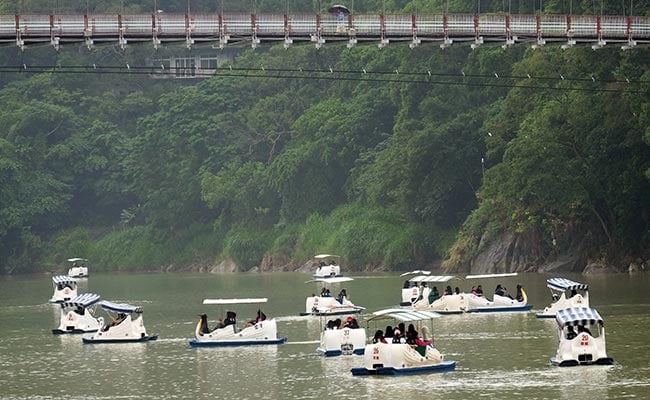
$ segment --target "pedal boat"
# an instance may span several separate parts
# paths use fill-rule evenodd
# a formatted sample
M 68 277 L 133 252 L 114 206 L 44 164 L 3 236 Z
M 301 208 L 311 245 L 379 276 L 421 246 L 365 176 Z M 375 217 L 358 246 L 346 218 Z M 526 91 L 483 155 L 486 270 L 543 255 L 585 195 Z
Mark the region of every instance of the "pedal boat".
M 558 327 L 558 349 L 555 357 L 549 359 L 552 365 L 563 367 L 567 366 L 598 365 L 613 365 L 613 359 L 607 356 L 606 351 L 604 321 L 595 308 L 580 307 L 582 308 L 570 308 L 559 310 L 555 316 Z
M 323 296 L 314 294 L 314 295 L 306 298 L 305 308 L 305 312 L 299 314 L 302 316 L 310 315 L 323 316 L 346 315 L 360 313 L 365 309 L 364 307 L 356 306 L 344 295 L 341 299 L 331 296 Z M 329 278 L 316 278 L 305 283 L 318 282 L 323 283 L 323 288 L 326 288 L 330 284 L 352 281 L 354 279 L 347 277 L 333 277 Z
M 143 311 L 142 307 L 128 304 L 121 304 L 103 300 L 100 304 L 102 308 L 106 311 L 112 321 L 112 324 L 104 325 L 104 317 L 99 317 L 100 328 L 95 334 L 82 337 L 83 343 L 121 343 L 144 342 L 156 340 L 158 335 L 148 335 L 145 328 L 142 315 Z M 134 314 L 137 315 L 134 319 Z
M 313 257 L 319 265 L 314 274 L 313 273 L 313 278 L 319 278 L 338 277 L 342 276 L 341 274 L 340 267 L 337 263 L 332 260 L 327 263 L 325 259 L 340 258 L 336 255 L 324 254 L 319 254 Z
M 71 258 L 66 261 L 73 263 L 72 264 L 68 271 L 68 276 L 78 278 L 88 278 L 88 269 L 85 265 L 85 262 L 89 260 L 81 258 Z
M 414 346 L 404 343 L 391 343 L 388 337 L 389 343 L 376 343 L 366 345 L 363 358 L 363 367 L 352 368 L 351 371 L 353 376 L 380 375 L 399 375 L 428 374 L 455 370 L 456 361 L 450 360 L 445 360 L 443 355 L 431 344 L 424 346 Z M 428 311 L 420 311 L 401 309 L 389 309 L 376 312 L 366 323 L 384 321 L 388 319 L 416 325 L 418 332 L 422 332 L 422 326 L 428 322 L 432 324 L 432 319 L 441 316 L 437 313 Z
M 533 308 L 527 302 L 527 296 L 525 290 L 518 284 L 518 288 L 521 292 L 521 300 L 517 300 L 510 297 L 494 294 L 491 301 L 484 295 L 480 295 L 472 293 L 464 293 L 444 295 L 429 306 L 428 310 L 446 314 L 463 312 L 472 313 L 499 312 L 526 312 Z M 518 273 L 504 273 L 500 274 L 470 275 L 465 276 L 465 280 L 476 279 L 507 277 L 516 276 Z
M 262 319 L 251 321 L 243 328 L 237 328 L 234 318 L 237 316 L 234 312 L 230 311 L 227 313 L 233 317 L 232 323 L 212 330 L 209 329 L 207 315 L 201 314 L 195 330 L 195 338 L 188 341 L 191 347 L 215 347 L 238 346 L 269 345 L 276 345 L 285 343 L 288 339 L 285 337 L 277 338 L 277 327 L 275 319 Z M 226 305 L 259 304 L 268 302 L 266 298 L 251 298 L 247 299 L 204 299 L 203 305 Z
M 429 299 L 432 283 L 444 283 L 454 278 L 454 276 L 441 276 L 429 275 L 430 272 L 418 270 L 401 274 L 402 277 L 411 274 L 425 274 L 423 275 L 417 275 L 408 279 L 402 289 L 400 306 L 411 308 L 417 310 L 426 310 L 430 307 Z M 458 304 L 452 306 L 445 304 L 445 306 L 439 308 L 436 312 L 443 313 L 461 313 L 465 310 Z
M 77 286 L 78 282 L 76 278 L 71 277 L 63 275 L 57 275 L 52 277 L 52 280 L 54 288 L 54 292 L 49 302 L 52 303 L 62 303 L 68 301 L 77 296 Z
M 321 331 L 319 347 L 317 349 L 317 354 L 327 357 L 346 355 L 362 355 L 365 349 L 367 338 L 365 329 L 361 327 L 352 328 L 348 327 L 329 329 L 325 323 L 325 327 Z M 321 325 L 322 325 L 325 318 L 321 318 Z
M 589 307 L 589 300 L 588 285 L 576 282 L 563 278 L 551 278 L 547 280 L 547 285 L 551 290 L 553 301 L 549 306 L 545 307 L 544 311 L 536 314 L 536 318 L 555 318 L 557 311 L 566 308 L 585 307 Z M 583 294 L 577 291 L 583 291 Z
M 61 303 L 60 319 L 60 323 L 58 328 L 52 330 L 52 334 L 73 334 L 93 332 L 97 331 L 100 326 L 100 322 L 95 316 L 91 307 L 97 303 L 100 299 L 99 294 L 89 293 L 83 293 L 66 302 Z

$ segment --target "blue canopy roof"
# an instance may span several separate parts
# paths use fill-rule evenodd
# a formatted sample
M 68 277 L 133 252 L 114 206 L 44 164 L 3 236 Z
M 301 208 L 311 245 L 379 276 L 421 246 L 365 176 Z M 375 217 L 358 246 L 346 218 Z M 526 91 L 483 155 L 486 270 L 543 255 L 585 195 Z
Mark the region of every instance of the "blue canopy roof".
M 100 295 L 93 293 L 85 293 L 78 295 L 66 302 L 62 303 L 62 307 L 76 307 L 81 306 L 85 308 L 90 306 L 98 302 L 100 298 Z
M 52 281 L 56 284 L 63 284 L 67 283 L 72 284 L 76 284 L 78 279 L 64 275 L 57 275 L 52 277 Z
M 101 303 L 102 308 L 106 310 L 115 312 L 120 313 L 127 313 L 129 314 L 134 312 L 138 313 L 142 313 L 143 311 L 142 307 L 138 306 L 134 306 L 129 304 L 120 303 L 116 303 L 104 300 Z
M 556 314 L 556 321 L 560 327 L 568 326 L 589 325 L 593 325 L 597 323 L 603 324 L 603 320 L 595 308 L 576 307 L 574 308 L 568 308 L 559 310 Z
M 587 290 L 589 285 L 580 283 L 564 278 L 551 278 L 547 280 L 547 286 L 552 289 L 560 291 L 569 290 Z

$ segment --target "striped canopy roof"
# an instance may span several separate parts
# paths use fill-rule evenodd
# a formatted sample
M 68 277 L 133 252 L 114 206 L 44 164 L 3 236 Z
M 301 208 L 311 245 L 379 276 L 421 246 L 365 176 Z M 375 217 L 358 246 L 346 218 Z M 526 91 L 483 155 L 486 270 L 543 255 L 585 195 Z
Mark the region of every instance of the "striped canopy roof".
M 54 284 L 63 284 L 68 283 L 74 285 L 77 283 L 77 279 L 75 278 L 64 275 L 57 275 L 52 277 L 52 280 Z
M 556 321 L 560 327 L 568 326 L 589 325 L 594 325 L 598 323 L 602 325 L 604 323 L 602 318 L 599 314 L 596 309 L 584 307 L 577 307 L 573 308 L 560 309 L 556 314 Z
M 125 313 L 129 314 L 134 312 L 138 313 L 142 313 L 143 311 L 142 307 L 138 306 L 134 306 L 129 304 L 120 303 L 116 303 L 104 300 L 101 303 L 102 308 L 106 310 L 115 312 L 120 313 Z
M 454 278 L 454 276 L 447 276 L 425 275 L 418 275 L 408 280 L 411 282 L 446 282 Z
M 81 306 L 85 308 L 90 306 L 98 302 L 100 298 L 100 295 L 93 293 L 84 293 L 78 295 L 66 302 L 62 303 L 62 307 L 76 307 Z
M 589 285 L 580 283 L 564 278 L 551 278 L 547 280 L 547 286 L 552 289 L 560 291 L 571 290 L 587 290 Z
M 385 319 L 393 319 L 398 320 L 402 322 L 412 322 L 417 321 L 428 320 L 440 317 L 440 314 L 430 311 L 420 311 L 405 309 L 391 308 L 393 309 L 387 309 L 374 312 L 372 317 L 368 318 L 368 321 L 373 321 Z

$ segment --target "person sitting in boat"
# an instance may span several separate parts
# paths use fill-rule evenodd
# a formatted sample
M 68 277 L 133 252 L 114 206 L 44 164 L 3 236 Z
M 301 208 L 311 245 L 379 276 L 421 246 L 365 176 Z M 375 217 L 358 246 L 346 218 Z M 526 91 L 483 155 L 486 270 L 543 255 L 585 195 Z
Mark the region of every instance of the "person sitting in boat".
M 210 333 L 210 330 L 208 324 L 207 315 L 203 313 L 204 314 L 200 314 L 201 328 L 200 326 L 199 332 L 201 335 Z
M 84 315 L 84 307 L 80 305 L 76 307 L 75 312 L 79 315 Z
M 453 293 L 451 286 L 448 285 L 445 290 L 443 295 L 452 295 Z
M 578 334 L 583 333 L 589 334 L 590 336 L 592 335 L 589 329 L 586 327 L 582 325 L 578 325 Z
M 478 285 L 476 289 L 476 295 L 479 296 L 483 296 L 483 294 L 482 285 Z
M 347 298 L 347 294 L 346 289 L 342 289 L 337 297 L 337 301 L 341 304 L 343 304 L 344 300 Z
M 258 323 L 263 321 L 267 319 L 267 316 L 260 310 L 262 309 L 258 309 L 257 313 L 256 322 Z
M 405 335 L 406 343 L 412 345 L 416 345 L 416 342 L 418 337 L 418 333 L 415 329 L 413 324 L 409 324 L 408 328 Z
M 428 297 L 429 303 L 432 303 L 440 298 L 440 295 L 436 286 L 434 286 L 430 292 Z
M 516 299 L 518 302 L 522 302 L 524 299 L 524 298 L 522 290 L 522 285 L 518 284 L 517 283 Z
M 385 335 L 385 337 L 390 338 L 394 337 L 392 336 L 394 335 L 392 326 L 388 325 L 386 328 Z
M 460 290 L 459 287 L 455 287 L 454 292 L 454 293 L 458 295 L 460 294 Z
M 409 280 L 407 280 L 404 282 L 403 289 L 408 289 L 410 288 L 410 284 Z
M 577 334 L 574 329 L 573 326 L 568 326 L 567 329 L 566 338 L 567 340 L 571 340 L 574 339 L 577 335 Z
M 395 329 L 394 332 L 392 343 L 397 344 L 404 344 L 406 343 L 406 339 L 399 329 Z
M 384 337 L 383 331 L 381 330 L 377 330 L 374 336 L 372 341 L 374 344 L 379 343 L 387 343 L 386 339 Z
M 501 296 L 505 296 L 505 292 L 504 289 L 501 284 L 498 284 L 495 289 L 495 290 L 494 294 L 497 295 Z
M 344 326 L 344 328 L 354 329 L 358 329 L 359 328 L 358 321 L 354 318 L 350 316 L 351 317 L 348 317 Z
M 578 293 L 576 289 L 572 289 L 570 296 L 571 297 L 573 297 L 577 295 Z
M 471 290 L 471 294 L 475 295 L 477 294 L 475 286 L 472 286 Z
M 227 311 L 227 315 L 226 317 L 220 325 L 219 328 L 223 328 L 229 325 L 231 325 L 235 326 L 236 324 L 236 313 L 231 311 Z
M 124 313 L 119 313 L 118 312 L 117 317 L 113 317 L 113 316 L 109 314 L 110 317 L 112 321 L 106 328 L 106 329 L 110 329 L 108 328 L 119 325 L 126 317 L 126 314 Z
M 423 299 L 423 295 L 424 291 L 427 286 L 426 282 L 421 282 L 421 284 L 419 290 L 419 294 L 415 301 L 417 302 Z

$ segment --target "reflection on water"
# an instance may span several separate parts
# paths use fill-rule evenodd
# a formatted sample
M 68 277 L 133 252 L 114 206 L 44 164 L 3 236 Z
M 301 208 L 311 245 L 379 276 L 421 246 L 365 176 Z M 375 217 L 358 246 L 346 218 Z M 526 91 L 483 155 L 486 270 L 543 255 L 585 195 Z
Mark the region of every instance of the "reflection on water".
M 535 309 L 528 313 L 469 314 L 444 316 L 435 320 L 432 327 L 436 345 L 446 357 L 457 361 L 457 371 L 424 376 L 384 377 L 353 377 L 349 369 L 362 365 L 362 356 L 324 358 L 315 354 L 323 324 L 318 317 L 298 317 L 304 309 L 305 298 L 314 288 L 303 283 L 310 278 L 305 273 L 213 275 L 188 274 L 143 275 L 93 274 L 87 281 L 88 290 L 117 301 L 144 305 L 147 331 L 161 336 L 157 342 L 124 344 L 82 344 L 80 335 L 52 335 L 50 330 L 58 325 L 60 306 L 47 304 L 52 289 L 50 276 L 0 277 L 0 398 L 159 398 L 374 399 L 447 397 L 452 398 L 592 399 L 631 397 L 650 398 L 650 367 L 647 360 L 650 344 L 645 333 L 650 320 L 650 276 L 565 277 L 589 283 L 591 302 L 605 319 L 608 353 L 617 363 L 613 366 L 561 368 L 549 366 L 549 360 L 557 350 L 556 322 L 551 319 L 535 319 L 534 312 L 544 307 L 550 298 L 543 275 L 525 275 L 500 282 L 510 288 L 522 282 Z M 202 298 L 269 297 L 265 310 L 267 315 L 276 317 L 279 335 L 290 338 L 286 345 L 239 348 L 191 348 L 188 343 L 193 334 Z M 376 279 L 356 279 L 345 286 L 355 299 L 370 311 L 395 305 L 399 300 L 403 280 L 398 276 L 381 275 Z

